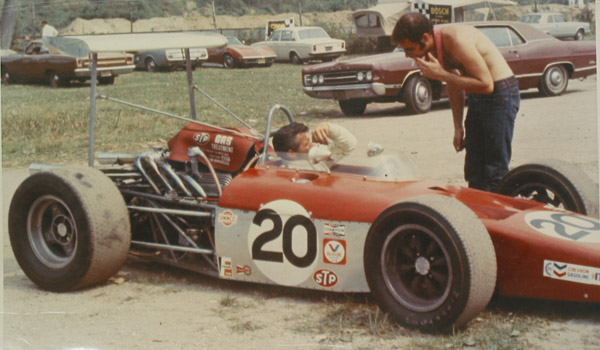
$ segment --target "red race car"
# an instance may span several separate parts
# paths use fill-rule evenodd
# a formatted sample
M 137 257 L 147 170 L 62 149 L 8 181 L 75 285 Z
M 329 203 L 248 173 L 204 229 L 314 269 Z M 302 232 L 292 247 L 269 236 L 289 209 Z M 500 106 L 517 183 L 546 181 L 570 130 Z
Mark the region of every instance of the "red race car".
M 72 166 L 56 167 L 34 173 L 19 186 L 11 202 L 9 213 L 9 234 L 14 255 L 26 275 L 41 288 L 52 291 L 70 291 L 105 281 L 119 270 L 129 252 L 139 257 L 203 273 L 218 278 L 338 292 L 370 292 L 380 306 L 402 325 L 429 331 L 441 331 L 465 324 L 485 308 L 495 291 L 504 296 L 600 303 L 600 222 L 598 218 L 598 189 L 574 168 L 558 163 L 528 164 L 510 171 L 501 183 L 498 194 L 415 178 L 409 163 L 373 144 L 366 155 L 353 154 L 322 170 L 313 170 L 313 154 L 292 163 L 270 148 L 271 120 L 277 111 L 293 121 L 292 112 L 276 104 L 267 117 L 265 132 L 262 136 L 249 127 L 220 127 L 191 120 L 168 144 L 168 149 L 157 149 L 140 154 L 102 154 L 97 157 L 104 165 L 93 167 Z

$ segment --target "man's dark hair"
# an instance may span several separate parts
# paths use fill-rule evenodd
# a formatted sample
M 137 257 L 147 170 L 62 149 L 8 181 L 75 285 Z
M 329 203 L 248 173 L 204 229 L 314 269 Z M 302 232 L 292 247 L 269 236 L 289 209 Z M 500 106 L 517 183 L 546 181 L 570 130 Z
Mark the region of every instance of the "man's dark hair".
M 47 24 L 47 21 L 46 20 L 42 20 L 41 23 L 42 25 Z
M 427 33 L 432 34 L 433 32 L 433 25 L 431 21 L 421 13 L 414 13 L 407 13 L 400 17 L 393 30 L 391 38 L 392 42 L 398 43 L 406 39 L 415 43 L 420 43 L 422 49 L 424 45 L 421 41 L 423 34 Z
M 287 152 L 290 150 L 295 151 L 299 148 L 299 143 L 296 137 L 299 133 L 308 132 L 309 128 L 305 124 L 296 122 L 292 122 L 276 131 L 273 135 L 273 146 L 276 152 Z

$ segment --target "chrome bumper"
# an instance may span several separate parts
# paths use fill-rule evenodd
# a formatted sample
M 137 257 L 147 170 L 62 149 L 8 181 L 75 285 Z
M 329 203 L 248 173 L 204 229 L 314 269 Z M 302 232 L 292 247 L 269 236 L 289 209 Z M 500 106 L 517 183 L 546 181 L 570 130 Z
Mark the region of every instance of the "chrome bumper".
M 367 83 L 365 84 L 339 85 L 335 86 L 306 86 L 303 88 L 305 93 L 310 96 L 316 98 L 342 100 L 359 98 L 378 97 L 384 95 L 386 91 L 386 85 L 381 83 Z
M 135 69 L 135 65 L 123 65 L 125 66 L 103 67 L 97 67 L 97 76 L 115 76 L 123 74 L 130 73 Z M 91 77 L 90 69 L 86 67 L 87 68 L 78 68 L 74 71 L 76 77 Z

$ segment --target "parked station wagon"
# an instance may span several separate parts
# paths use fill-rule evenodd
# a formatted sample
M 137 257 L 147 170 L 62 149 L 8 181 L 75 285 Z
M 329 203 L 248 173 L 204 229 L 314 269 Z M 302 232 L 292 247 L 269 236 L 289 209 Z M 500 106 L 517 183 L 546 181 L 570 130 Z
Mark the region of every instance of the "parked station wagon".
M 575 40 L 582 40 L 585 34 L 590 34 L 590 24 L 585 22 L 569 21 L 566 16 L 560 13 L 530 13 L 522 16 L 517 20 L 520 22 L 527 23 L 536 28 L 546 33 L 558 38 L 572 38 Z
M 259 47 L 266 46 L 274 50 L 279 61 L 289 61 L 294 64 L 300 64 L 305 61 L 319 60 L 326 61 L 331 61 L 340 57 L 346 52 L 344 40 L 330 38 L 326 31 L 322 28 L 318 27 L 288 27 L 275 30 L 268 39 L 268 40 L 252 44 Z
M 303 68 L 302 79 L 304 92 L 311 97 L 338 100 L 341 110 L 347 115 L 362 115 L 370 102 L 403 102 L 411 113 L 425 113 L 429 111 L 433 101 L 447 97 L 446 86 L 443 82 L 428 79 L 422 76 L 413 59 L 405 57 L 403 51 L 397 50 L 395 52 L 363 57 L 345 61 L 315 65 Z M 524 23 L 516 22 L 478 22 L 473 24 L 491 39 L 499 49 L 518 79 L 520 90 L 538 88 L 543 96 L 553 96 L 562 94 L 567 89 L 568 79 L 583 78 L 596 73 L 596 47 L 594 41 L 561 41 Z

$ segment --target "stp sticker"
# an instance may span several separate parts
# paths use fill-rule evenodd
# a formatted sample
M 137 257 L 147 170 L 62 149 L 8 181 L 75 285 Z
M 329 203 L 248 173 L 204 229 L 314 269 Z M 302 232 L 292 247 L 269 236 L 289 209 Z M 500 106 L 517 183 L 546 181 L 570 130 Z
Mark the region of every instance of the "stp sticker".
M 313 278 L 313 279 L 317 285 L 324 287 L 333 287 L 338 281 L 338 276 L 332 271 L 324 269 L 320 269 L 314 273 Z
M 277 200 L 266 204 L 255 214 L 249 230 L 248 239 L 248 247 L 252 258 L 256 266 L 265 276 L 278 284 L 289 286 L 297 285 L 309 279 L 317 263 L 318 250 L 317 231 L 306 209 L 299 204 L 289 200 Z
M 237 222 L 237 215 L 236 215 L 230 210 L 228 209 L 219 215 L 218 221 L 226 227 L 229 227 L 233 225 Z
M 550 278 L 563 280 L 578 283 L 596 285 L 600 285 L 600 268 L 579 265 L 547 260 L 544 260 L 544 268 L 543 275 Z
M 346 265 L 346 243 L 344 240 L 324 239 L 323 244 L 323 259 L 325 263 L 342 265 Z
M 200 133 L 198 133 L 194 134 L 193 138 L 195 142 L 199 144 L 199 145 L 203 145 L 208 143 L 210 139 L 210 135 L 208 133 L 204 132 Z
M 529 226 L 533 228 L 537 231 L 546 235 L 564 240 L 575 241 L 583 243 L 600 243 L 600 221 L 587 217 L 570 213 L 563 212 L 543 211 L 535 211 L 525 215 L 525 220 Z

